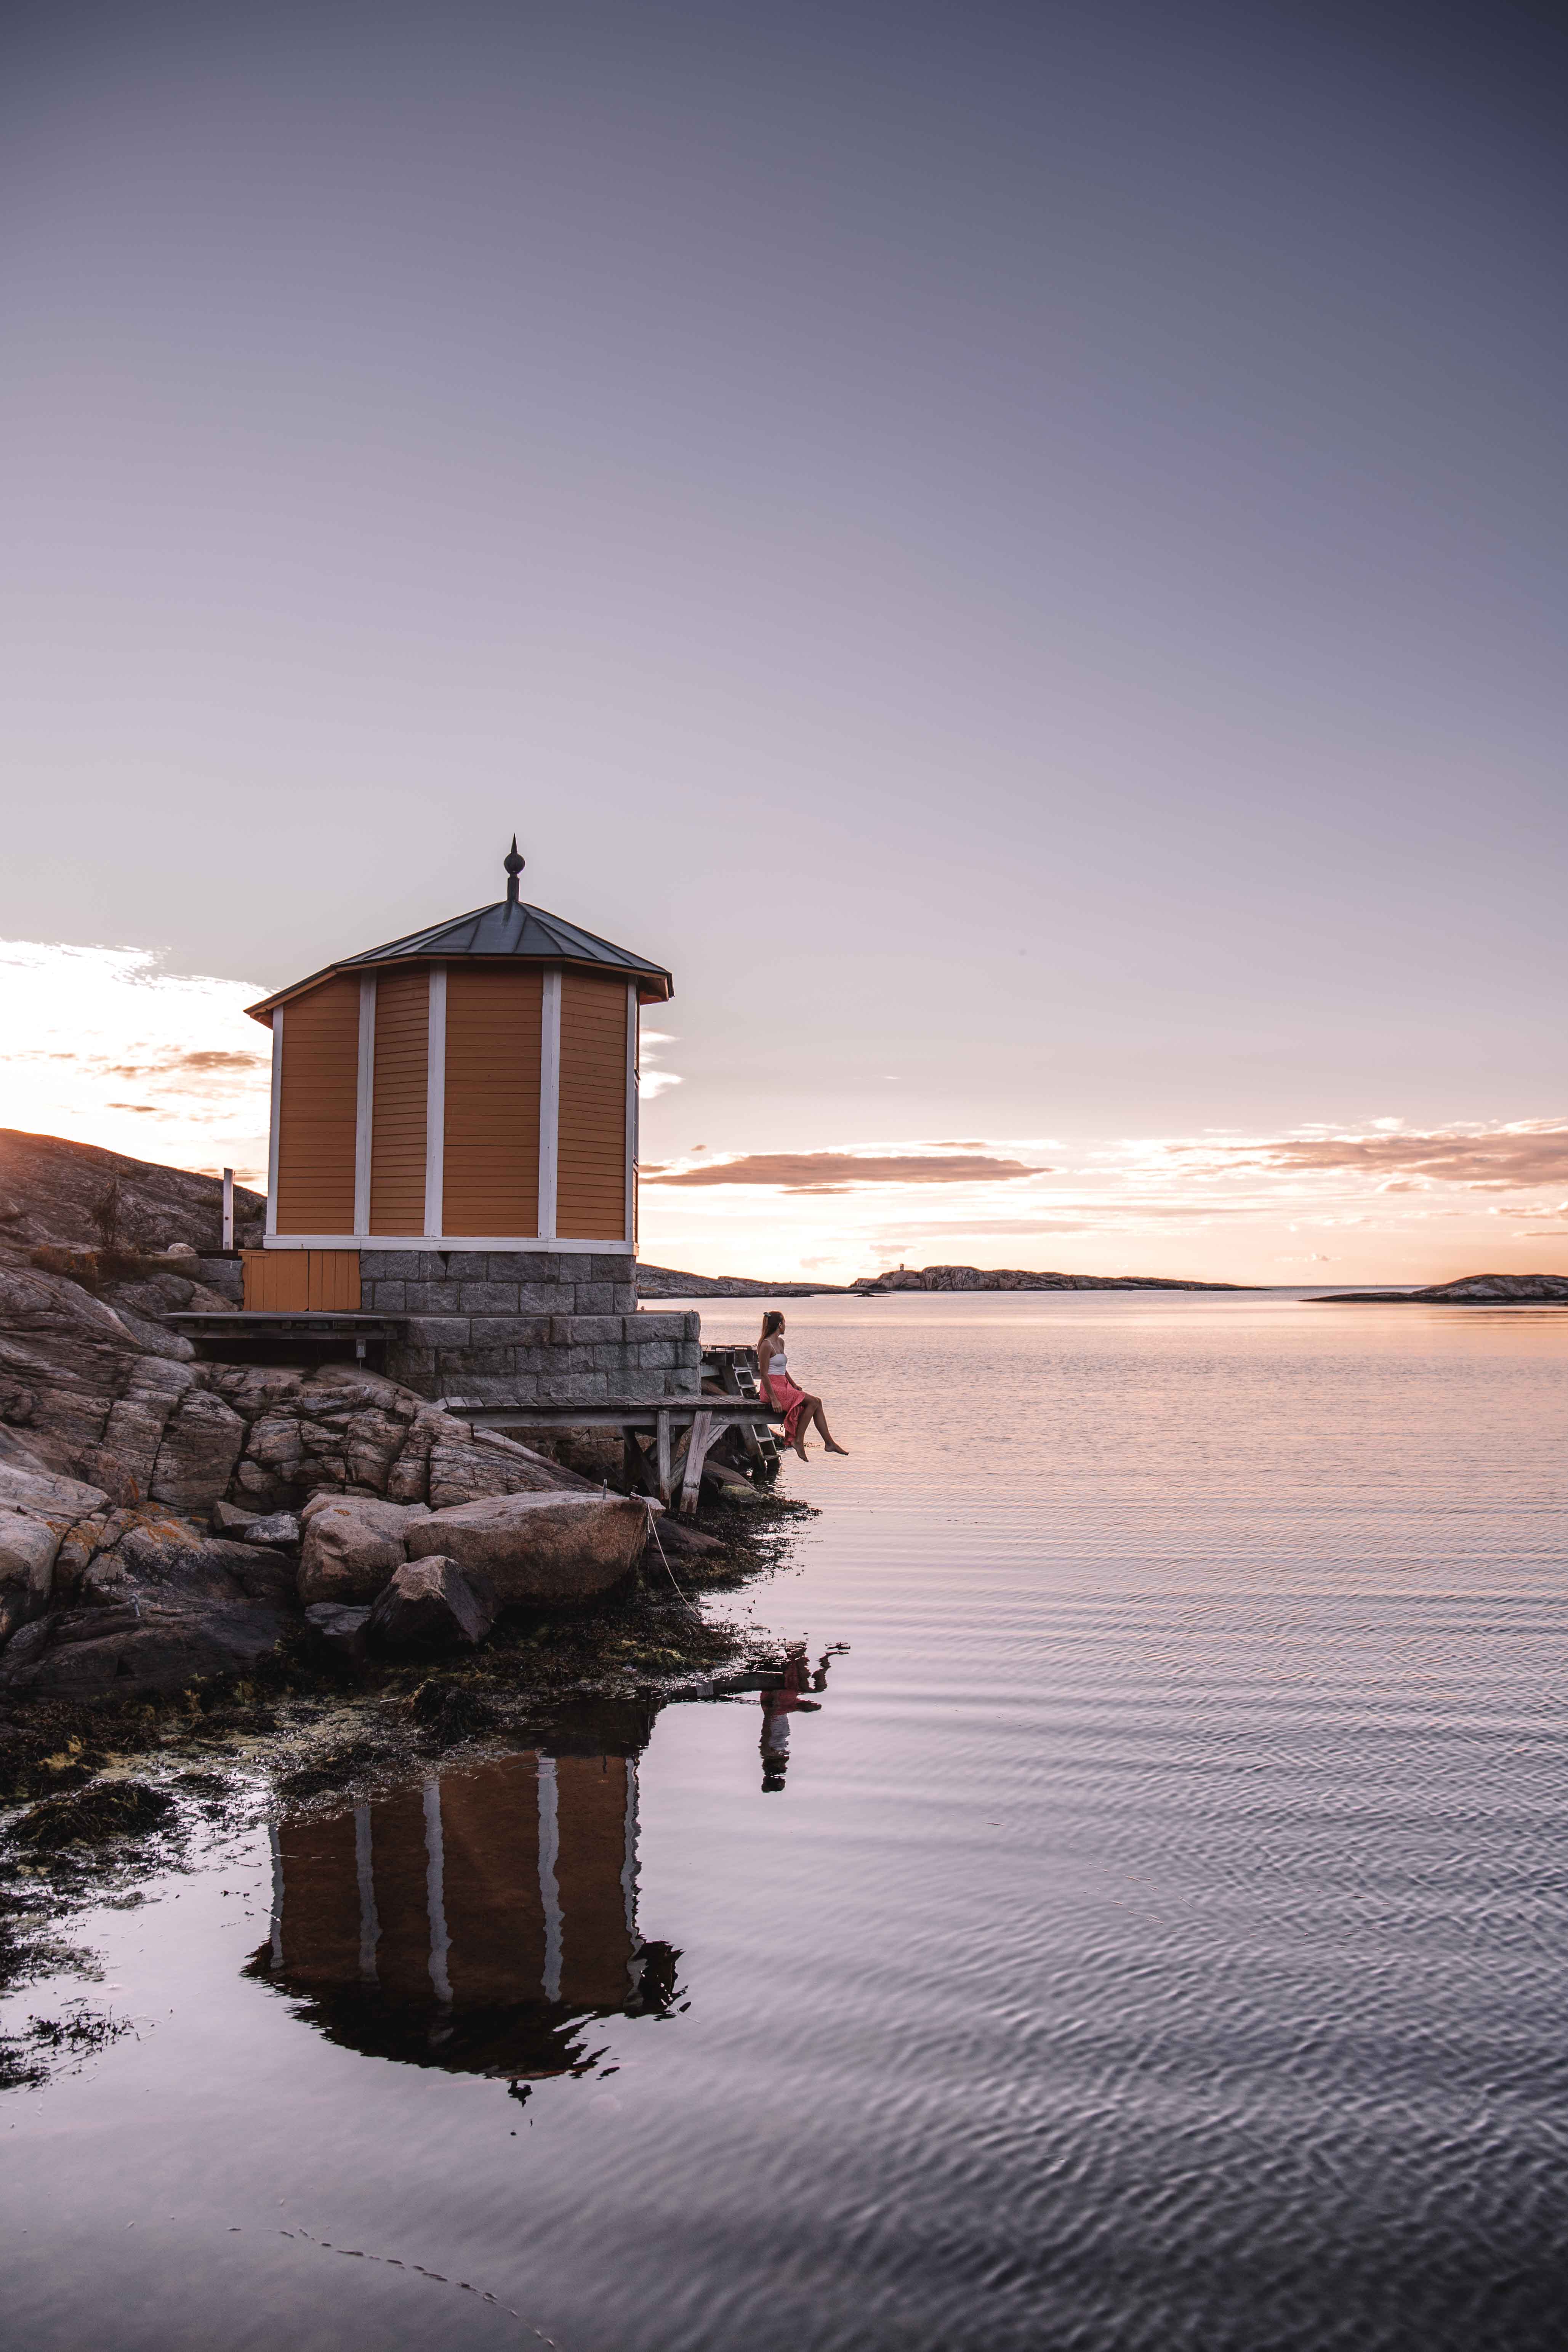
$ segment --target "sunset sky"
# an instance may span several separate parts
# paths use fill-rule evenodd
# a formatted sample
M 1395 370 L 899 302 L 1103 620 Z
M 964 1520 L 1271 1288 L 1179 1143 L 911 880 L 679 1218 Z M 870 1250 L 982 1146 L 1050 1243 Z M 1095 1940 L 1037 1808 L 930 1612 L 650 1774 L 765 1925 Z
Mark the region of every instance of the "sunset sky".
M 0 104 L 4 298 L 0 937 L 0 1122 L 257 1179 L 265 1163 L 266 1037 L 242 1006 L 326 961 L 497 897 L 514 826 L 529 898 L 674 969 L 676 1000 L 649 1014 L 643 1255 L 702 1270 L 833 1277 L 938 1260 L 1293 1284 L 1568 1267 L 1564 719 L 1564 38 L 1536 7 L 726 5 L 62 5 L 12 18 Z

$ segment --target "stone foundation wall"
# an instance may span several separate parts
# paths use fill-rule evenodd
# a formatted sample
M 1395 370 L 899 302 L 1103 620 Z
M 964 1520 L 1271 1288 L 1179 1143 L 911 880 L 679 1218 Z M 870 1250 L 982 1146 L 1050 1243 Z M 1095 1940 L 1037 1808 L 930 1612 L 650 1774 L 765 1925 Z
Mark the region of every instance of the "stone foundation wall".
M 237 1308 L 243 1305 L 243 1267 L 239 1258 L 218 1255 L 205 1255 L 199 1258 L 199 1280 L 208 1288 L 228 1300 Z
M 361 1252 L 362 1310 L 408 1318 L 405 1328 L 389 1335 L 384 1367 L 387 1376 L 425 1395 L 487 1404 L 585 1403 L 613 1397 L 641 1401 L 698 1394 L 700 1383 L 700 1318 L 697 1312 L 637 1312 L 634 1261 L 621 1255 L 464 1252 Z

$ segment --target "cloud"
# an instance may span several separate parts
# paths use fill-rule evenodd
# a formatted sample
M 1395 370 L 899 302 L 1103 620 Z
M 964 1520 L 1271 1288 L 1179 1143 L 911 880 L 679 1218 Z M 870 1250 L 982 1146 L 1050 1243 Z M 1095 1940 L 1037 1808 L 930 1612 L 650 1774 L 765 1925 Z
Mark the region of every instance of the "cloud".
M 216 1049 L 205 1049 L 173 1053 L 151 1062 L 111 1064 L 103 1065 L 105 1075 L 131 1077 L 173 1076 L 184 1072 L 204 1078 L 235 1073 L 251 1076 L 269 1071 L 269 1056 L 264 1054 Z
M 208 1049 L 189 1051 L 174 1057 L 169 1067 L 204 1073 L 230 1070 L 250 1073 L 271 1066 L 268 1053 Z
M 1020 1181 L 1047 1171 L 1020 1161 L 975 1153 L 953 1154 L 894 1153 L 877 1155 L 843 1151 L 752 1154 L 696 1167 L 656 1166 L 643 1171 L 643 1181 L 664 1186 L 767 1186 L 795 1193 L 842 1192 L 859 1185 L 955 1184 Z
M 145 950 L 0 940 L 0 1068 L 7 1126 L 91 1142 L 137 1157 L 192 1168 L 224 1162 L 253 1171 L 265 1155 L 269 1055 L 243 1011 L 259 992 L 250 982 L 168 971 L 162 957 Z M 136 1090 L 128 1097 L 114 1090 L 127 1083 Z
M 1422 1134 L 1410 1133 L 1302 1137 L 1222 1145 L 1192 1143 L 1172 1146 L 1173 1152 L 1279 1171 L 1427 1179 L 1479 1190 L 1512 1191 L 1561 1182 L 1568 1174 L 1568 1123 L 1543 1119 L 1493 1127 L 1468 1125 Z

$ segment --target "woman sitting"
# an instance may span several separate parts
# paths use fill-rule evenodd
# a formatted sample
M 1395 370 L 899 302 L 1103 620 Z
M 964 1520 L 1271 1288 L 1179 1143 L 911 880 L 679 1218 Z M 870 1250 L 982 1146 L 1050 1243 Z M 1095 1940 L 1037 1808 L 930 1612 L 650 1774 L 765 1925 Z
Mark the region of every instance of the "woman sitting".
M 782 1311 L 770 1309 L 764 1315 L 757 1350 L 761 1388 L 764 1401 L 777 1412 L 784 1414 L 786 1439 L 802 1459 L 807 1458 L 804 1432 L 808 1423 L 816 1425 L 829 1454 L 845 1454 L 848 1452 L 832 1438 L 819 1397 L 804 1391 L 789 1377 L 784 1337 L 785 1318 Z

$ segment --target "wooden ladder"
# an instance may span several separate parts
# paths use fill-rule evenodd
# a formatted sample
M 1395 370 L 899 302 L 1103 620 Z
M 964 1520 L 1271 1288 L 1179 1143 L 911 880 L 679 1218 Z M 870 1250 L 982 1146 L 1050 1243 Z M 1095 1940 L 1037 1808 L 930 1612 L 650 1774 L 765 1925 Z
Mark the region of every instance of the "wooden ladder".
M 763 1407 L 755 1350 L 748 1346 L 716 1346 L 704 1349 L 702 1362 L 703 1378 L 717 1382 L 728 1395 L 754 1399 Z M 754 1481 L 768 1484 L 777 1475 L 782 1457 L 773 1432 L 766 1421 L 737 1424 L 752 1463 Z

